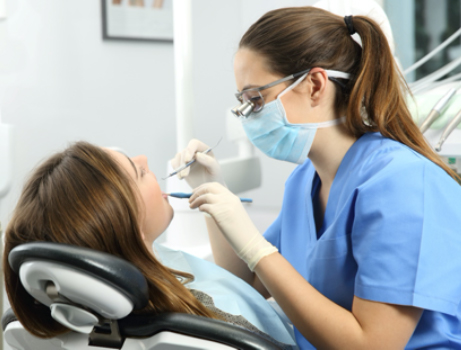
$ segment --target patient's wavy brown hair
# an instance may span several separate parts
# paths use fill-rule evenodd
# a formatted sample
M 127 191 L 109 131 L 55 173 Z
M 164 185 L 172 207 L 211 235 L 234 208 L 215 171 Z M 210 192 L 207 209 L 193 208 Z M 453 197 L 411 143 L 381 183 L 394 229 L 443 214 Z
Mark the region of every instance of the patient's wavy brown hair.
M 145 275 L 149 289 L 149 304 L 140 312 L 147 313 L 180 312 L 215 318 L 219 318 L 200 303 L 178 279 L 185 281 L 193 279 L 192 275 L 171 269 L 163 265 L 150 253 L 142 239 L 139 225 L 140 211 L 139 196 L 131 179 L 110 155 L 100 148 L 85 142 L 79 142 L 72 145 L 65 150 L 52 156 L 35 169 L 23 189 L 11 219 L 5 232 L 5 247 L 3 259 L 3 268 L 7 295 L 12 308 L 18 319 L 29 332 L 38 337 L 53 337 L 69 330 L 51 318 L 49 308 L 36 302 L 27 292 L 22 285 L 17 274 L 10 267 L 8 261 L 9 252 L 20 244 L 39 241 L 64 243 L 94 249 L 120 257 L 134 264 Z
M 394 59 L 386 37 L 377 23 L 367 16 L 352 16 L 352 23 L 362 42 L 362 47 L 352 38 L 346 25 L 344 18 L 318 8 L 308 6 L 276 9 L 265 14 L 247 30 L 240 42 L 239 47 L 249 49 L 261 55 L 266 59 L 267 67 L 271 72 L 284 76 L 317 67 L 351 73 L 352 79 L 343 81 L 344 87 L 336 86 L 335 110 L 337 114 L 346 112 L 346 127 L 352 135 L 359 137 L 368 132 L 380 132 L 383 136 L 391 138 L 406 145 L 443 168 L 453 178 L 458 179 L 458 175 L 442 161 L 427 143 L 419 129 L 414 122 L 406 104 L 405 95 L 410 93 L 407 85 Z M 368 118 L 364 123 L 364 110 Z

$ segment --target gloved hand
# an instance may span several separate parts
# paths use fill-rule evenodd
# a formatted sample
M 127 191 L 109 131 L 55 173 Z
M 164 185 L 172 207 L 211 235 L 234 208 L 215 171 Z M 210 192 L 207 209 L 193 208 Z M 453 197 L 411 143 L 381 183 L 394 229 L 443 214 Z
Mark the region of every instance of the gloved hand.
M 247 263 L 252 272 L 260 260 L 264 257 L 277 251 L 279 251 L 263 237 L 254 225 L 240 201 L 240 199 L 219 183 L 206 183 L 195 189 L 189 200 L 191 208 L 196 208 L 212 216 L 218 226 L 238 256 Z
M 170 161 L 173 169 L 177 169 L 192 160 L 195 155 L 196 162 L 176 175 L 181 179 L 185 178 L 191 188 L 195 188 L 204 183 L 211 182 L 217 182 L 225 186 L 224 179 L 222 175 L 221 169 L 211 150 L 208 154 L 198 153 L 206 150 L 210 147 L 198 140 L 192 139 L 186 148 L 180 152 Z

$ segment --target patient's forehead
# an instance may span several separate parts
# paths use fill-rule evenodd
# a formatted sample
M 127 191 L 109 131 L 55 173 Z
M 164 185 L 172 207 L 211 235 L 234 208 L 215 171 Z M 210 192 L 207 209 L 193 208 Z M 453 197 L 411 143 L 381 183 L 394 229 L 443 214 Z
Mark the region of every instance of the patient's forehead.
M 101 148 L 106 152 L 131 176 L 135 179 L 137 178 L 137 173 L 136 168 L 127 155 L 109 148 L 103 148 L 105 147 Z

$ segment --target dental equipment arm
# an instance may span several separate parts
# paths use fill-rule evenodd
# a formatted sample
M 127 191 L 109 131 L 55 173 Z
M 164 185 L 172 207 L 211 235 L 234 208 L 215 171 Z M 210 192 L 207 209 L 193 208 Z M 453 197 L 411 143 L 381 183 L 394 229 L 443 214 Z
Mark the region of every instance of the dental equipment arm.
M 443 109 L 448 103 L 455 94 L 457 90 L 458 89 L 452 88 L 438 101 L 424 121 L 422 123 L 420 127 L 421 134 L 422 132 L 423 134 L 440 115 Z
M 461 80 L 461 73 L 459 73 L 445 79 L 437 81 L 431 84 L 426 85 L 424 88 L 418 89 L 418 94 L 421 94 L 429 90 L 435 89 L 441 86 L 448 84 L 448 83 L 458 81 L 460 78 Z
M 461 35 L 461 28 L 460 28 L 453 34 L 442 43 L 438 46 L 432 51 L 404 71 L 403 74 L 406 75 L 411 72 L 415 70 L 425 63 L 434 56 L 440 51 L 444 49 L 447 46 L 454 40 Z
M 441 151 L 442 145 L 451 133 L 458 125 L 461 121 L 461 109 L 446 127 L 443 132 L 435 148 L 436 151 L 439 152 Z
M 418 93 L 425 89 L 433 82 L 449 73 L 461 64 L 461 57 L 459 57 L 447 64 L 443 67 L 421 79 L 413 83 L 410 83 L 409 86 L 413 94 Z

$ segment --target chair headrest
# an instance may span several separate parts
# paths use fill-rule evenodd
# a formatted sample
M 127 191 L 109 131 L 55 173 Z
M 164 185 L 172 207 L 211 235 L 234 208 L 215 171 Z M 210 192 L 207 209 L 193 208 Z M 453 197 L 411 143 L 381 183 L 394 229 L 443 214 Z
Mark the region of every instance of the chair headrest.
M 85 248 L 56 243 L 40 242 L 35 242 L 19 246 L 11 251 L 8 258 L 11 267 L 19 276 L 22 284 L 29 294 L 41 303 L 50 307 L 52 317 L 69 328 L 79 332 L 90 333 L 95 325 L 99 323 L 101 315 L 105 319 L 116 320 L 122 318 L 131 313 L 133 309 L 140 309 L 148 303 L 148 289 L 146 280 L 140 271 L 133 265 L 124 260 L 105 253 Z
M 9 264 L 14 271 L 18 274 L 22 264 L 28 261 L 38 260 L 57 264 L 84 272 L 88 275 L 93 277 L 113 287 L 122 293 L 133 303 L 134 309 L 140 309 L 147 305 L 148 299 L 148 289 L 147 282 L 141 272 L 132 264 L 122 259 L 106 253 L 91 249 L 58 243 L 42 242 L 34 242 L 18 246 L 11 251 L 8 258 Z

